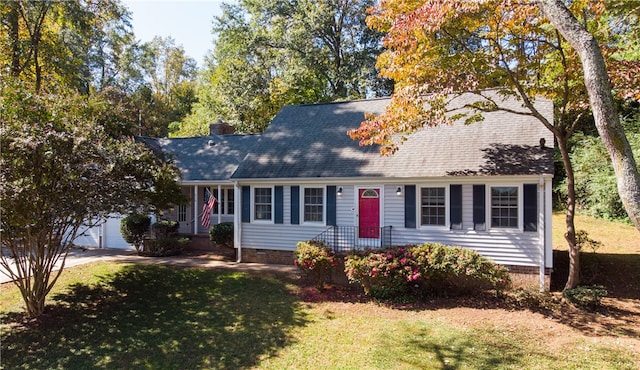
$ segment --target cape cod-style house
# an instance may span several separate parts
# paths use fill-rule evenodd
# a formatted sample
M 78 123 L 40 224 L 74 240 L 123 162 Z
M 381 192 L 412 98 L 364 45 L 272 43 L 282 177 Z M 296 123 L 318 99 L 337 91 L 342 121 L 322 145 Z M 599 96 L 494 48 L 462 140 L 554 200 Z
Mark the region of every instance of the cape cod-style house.
M 190 203 L 172 210 L 166 215 L 181 222 L 181 233 L 205 236 L 209 231 L 199 223 L 206 191 L 219 199 L 210 219 L 212 224 L 232 221 L 234 225 L 234 240 L 238 261 L 290 263 L 298 241 L 321 238 L 337 250 L 428 242 L 438 242 L 473 249 L 516 272 L 539 275 L 542 283 L 552 268 L 551 217 L 554 136 L 515 99 L 500 102 L 510 110 L 483 113 L 484 121 L 468 125 L 462 123 L 424 128 L 409 136 L 393 156 L 381 156 L 377 146 L 361 146 L 347 135 L 348 131 L 358 127 L 367 114 L 381 114 L 391 99 L 381 98 L 334 103 L 286 106 L 280 111 L 264 133 L 259 135 L 222 134 L 213 132 L 210 136 L 178 139 L 155 139 L 156 148 L 172 155 L 183 174 L 182 188 Z M 534 105 L 549 121 L 553 121 L 553 103 L 539 97 Z M 466 93 L 453 100 L 448 108 L 462 107 L 478 100 L 478 95 Z M 220 124 L 212 127 L 220 131 Z

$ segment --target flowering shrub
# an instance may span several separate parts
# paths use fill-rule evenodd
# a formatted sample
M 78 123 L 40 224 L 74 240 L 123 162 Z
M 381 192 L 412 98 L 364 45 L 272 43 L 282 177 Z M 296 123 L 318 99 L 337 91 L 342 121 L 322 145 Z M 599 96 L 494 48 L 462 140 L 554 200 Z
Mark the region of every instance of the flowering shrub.
M 322 241 L 309 241 L 299 242 L 294 253 L 294 265 L 306 273 L 319 289 L 324 288 L 324 283 L 329 280 L 332 267 L 336 265 L 336 258 L 332 248 L 325 246 Z
M 345 261 L 345 272 L 350 282 L 362 284 L 366 294 L 379 298 L 389 298 L 412 294 L 419 295 L 453 293 L 471 293 L 478 290 L 494 289 L 500 291 L 510 286 L 510 278 L 507 269 L 480 256 L 477 252 L 459 247 L 449 247 L 439 244 L 425 244 L 363 251 L 348 256 Z

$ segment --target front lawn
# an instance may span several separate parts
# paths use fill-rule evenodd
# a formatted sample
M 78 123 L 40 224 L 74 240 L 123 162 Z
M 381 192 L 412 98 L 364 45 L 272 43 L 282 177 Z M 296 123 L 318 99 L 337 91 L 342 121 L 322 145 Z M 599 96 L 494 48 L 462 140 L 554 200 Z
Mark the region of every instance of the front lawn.
M 186 269 L 152 265 L 134 265 L 103 262 L 65 270 L 45 317 L 37 322 L 30 322 L 22 317 L 15 290 L 11 284 L 0 285 L 0 312 L 2 323 L 0 367 L 7 369 L 115 369 L 282 368 L 401 369 L 495 369 L 553 369 L 582 368 L 613 369 L 633 369 L 638 367 L 638 337 L 628 333 L 601 332 L 597 335 L 538 313 L 504 309 L 490 301 L 485 305 L 465 300 L 438 300 L 419 307 L 392 307 L 371 302 L 358 295 L 320 295 L 290 278 L 193 268 Z

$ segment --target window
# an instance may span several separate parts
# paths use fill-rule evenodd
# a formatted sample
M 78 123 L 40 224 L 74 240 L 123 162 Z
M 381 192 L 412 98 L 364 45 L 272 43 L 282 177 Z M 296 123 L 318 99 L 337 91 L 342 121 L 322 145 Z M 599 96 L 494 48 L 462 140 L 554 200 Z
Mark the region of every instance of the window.
M 178 205 L 177 212 L 177 221 L 180 222 L 186 222 L 187 220 L 187 206 L 185 205 Z
M 272 188 L 254 188 L 254 220 L 272 220 Z
M 220 196 L 218 193 L 218 189 L 216 188 L 206 187 L 209 191 L 216 199 L 215 205 L 212 210 L 212 214 L 217 215 L 220 206 L 220 214 L 225 215 L 234 215 L 234 189 L 224 188 L 221 189 Z M 206 190 L 204 190 L 203 199 L 206 199 Z
M 491 187 L 491 226 L 499 228 L 518 228 L 518 187 Z
M 304 188 L 304 222 L 324 222 L 324 188 Z
M 438 225 L 445 226 L 445 187 L 425 187 L 421 189 L 421 225 Z
M 226 189 L 227 193 L 226 202 L 227 200 L 226 207 L 226 214 L 231 215 L 235 214 L 234 213 L 234 189 Z

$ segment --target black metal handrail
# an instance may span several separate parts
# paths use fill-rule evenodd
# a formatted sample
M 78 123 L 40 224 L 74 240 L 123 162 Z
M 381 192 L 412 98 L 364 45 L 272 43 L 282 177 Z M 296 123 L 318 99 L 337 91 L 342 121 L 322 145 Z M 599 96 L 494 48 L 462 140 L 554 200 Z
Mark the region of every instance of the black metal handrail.
M 388 247 L 392 246 L 392 226 L 387 226 L 376 228 L 371 227 L 343 226 L 329 226 L 325 231 L 313 238 L 316 241 L 321 241 L 326 245 L 330 247 L 337 253 L 346 253 L 358 250 L 362 250 L 370 248 L 375 248 Z

